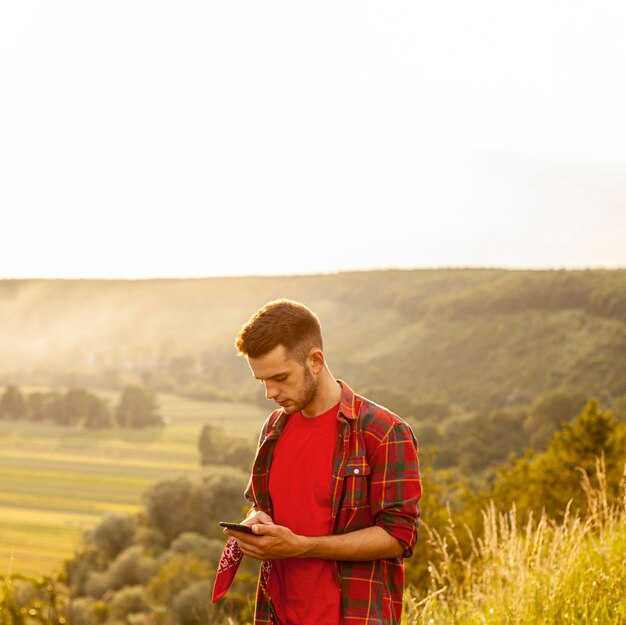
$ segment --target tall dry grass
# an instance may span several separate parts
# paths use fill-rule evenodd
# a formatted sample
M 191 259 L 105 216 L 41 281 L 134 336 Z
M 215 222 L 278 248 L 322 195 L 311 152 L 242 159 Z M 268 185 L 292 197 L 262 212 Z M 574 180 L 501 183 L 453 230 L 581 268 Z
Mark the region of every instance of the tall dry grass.
M 602 458 L 597 460 L 596 470 L 599 486 L 594 489 L 587 474 L 582 474 L 582 485 L 587 496 L 588 510 L 584 517 L 567 513 L 563 521 L 557 524 L 544 514 L 537 520 L 530 517 L 523 526 L 518 527 L 516 509 L 500 514 L 492 504 L 483 513 L 483 532 L 480 538 L 471 537 L 472 553 L 468 558 L 461 553 L 457 529 L 451 524 L 444 536 L 426 528 L 429 540 L 435 545 L 438 559 L 429 566 L 431 586 L 425 597 L 415 589 L 407 590 L 404 622 L 408 625 L 540 624 L 544 625 L 587 624 L 626 624 L 626 466 L 619 501 L 610 503 L 607 497 L 605 464 Z

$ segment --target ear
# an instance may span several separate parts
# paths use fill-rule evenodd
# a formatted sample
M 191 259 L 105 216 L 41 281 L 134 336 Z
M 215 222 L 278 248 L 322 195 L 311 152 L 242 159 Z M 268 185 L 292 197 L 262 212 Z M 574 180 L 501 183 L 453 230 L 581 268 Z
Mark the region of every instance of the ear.
M 314 347 L 310 351 L 307 357 L 307 363 L 313 373 L 318 374 L 322 371 L 325 365 L 325 360 L 323 352 L 320 348 Z

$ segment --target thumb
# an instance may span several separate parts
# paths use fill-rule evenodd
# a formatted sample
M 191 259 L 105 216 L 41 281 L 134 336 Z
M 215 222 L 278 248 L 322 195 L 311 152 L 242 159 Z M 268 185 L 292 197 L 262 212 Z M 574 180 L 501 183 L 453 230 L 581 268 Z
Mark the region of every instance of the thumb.
M 267 524 L 257 523 L 252 526 L 252 532 L 257 535 L 275 535 L 277 526 L 273 524 Z

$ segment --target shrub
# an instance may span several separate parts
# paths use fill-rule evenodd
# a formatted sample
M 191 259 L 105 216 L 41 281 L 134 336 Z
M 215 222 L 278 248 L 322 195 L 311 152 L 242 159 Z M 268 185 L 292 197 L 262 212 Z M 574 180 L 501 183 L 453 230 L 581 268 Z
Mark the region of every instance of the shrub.
M 150 606 L 149 599 L 145 588 L 138 586 L 127 587 L 115 593 L 111 599 L 109 606 L 109 616 L 110 620 L 117 620 L 125 623 L 129 623 L 128 617 L 133 614 L 137 613 L 150 612 Z
M 146 554 L 140 545 L 135 545 L 130 547 L 120 554 L 110 566 L 108 572 L 109 585 L 111 589 L 118 589 L 128 586 L 132 586 L 145 584 L 152 576 L 156 568 L 155 560 Z
M 135 517 L 130 515 L 112 514 L 106 516 L 93 531 L 91 538 L 93 542 L 99 549 L 105 553 L 108 559 L 113 559 L 121 552 L 132 544 L 133 537 L 137 529 L 137 522 Z
M 148 591 L 151 597 L 157 602 L 168 606 L 176 595 L 191 584 L 198 581 L 211 581 L 214 577 L 215 568 L 213 564 L 187 553 L 175 553 L 166 558 L 148 584 Z M 210 594 L 205 597 L 206 602 Z
M 207 561 L 217 565 L 221 556 L 224 546 L 224 541 L 206 538 L 205 536 L 192 532 L 185 532 L 177 537 L 172 543 L 170 547 L 170 552 L 175 553 L 190 553 L 199 559 Z
M 215 612 L 214 607 L 207 598 L 211 596 L 212 588 L 212 584 L 206 581 L 197 581 L 180 592 L 172 601 L 172 610 L 177 617 L 181 625 L 208 625 L 214 622 L 211 617 Z

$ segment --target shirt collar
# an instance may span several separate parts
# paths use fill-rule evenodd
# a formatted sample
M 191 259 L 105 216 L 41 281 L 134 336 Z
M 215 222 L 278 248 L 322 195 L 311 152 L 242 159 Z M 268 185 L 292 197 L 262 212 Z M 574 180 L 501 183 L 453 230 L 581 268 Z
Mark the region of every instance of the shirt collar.
M 346 418 L 352 420 L 357 418 L 358 412 L 356 406 L 356 395 L 348 385 L 348 384 L 341 380 L 337 380 L 342 389 L 342 396 L 340 401 L 339 412 L 342 415 Z

